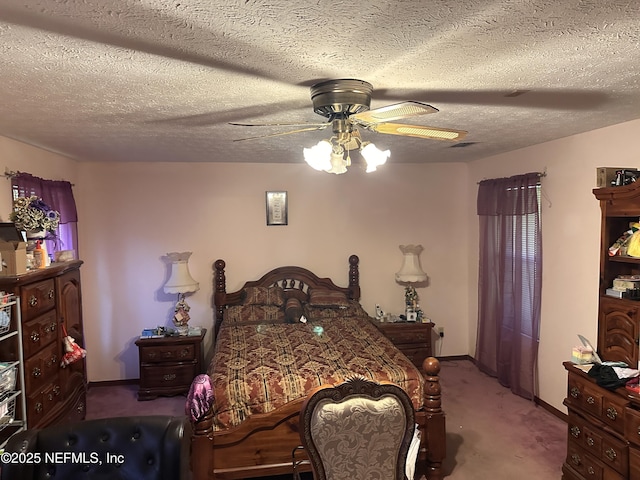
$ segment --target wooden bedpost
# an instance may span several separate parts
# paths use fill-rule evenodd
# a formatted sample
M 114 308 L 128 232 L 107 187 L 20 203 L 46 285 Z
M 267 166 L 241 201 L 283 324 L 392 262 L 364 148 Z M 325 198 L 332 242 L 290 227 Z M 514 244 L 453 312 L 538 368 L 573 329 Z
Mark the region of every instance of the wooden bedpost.
M 224 270 L 226 265 L 222 259 L 217 259 L 214 264 L 215 273 L 214 274 L 214 288 L 215 320 L 214 337 L 213 335 L 214 344 L 223 318 L 224 306 L 226 303 L 226 279 Z
M 359 258 L 356 254 L 349 256 L 349 295 L 350 299 L 358 301 L 360 300 L 361 290 L 360 292 L 359 277 Z
M 427 479 L 432 480 L 442 480 L 443 476 L 442 463 L 446 457 L 446 438 L 445 415 L 442 409 L 441 402 L 441 387 L 438 375 L 440 371 L 440 365 L 438 360 L 434 357 L 427 357 L 423 363 L 423 368 L 425 381 L 424 394 L 424 410 L 426 414 L 426 423 L 422 434 L 426 436 L 426 444 L 427 448 L 426 457 L 427 461 L 425 474 Z
M 196 423 L 192 424 L 191 459 L 190 457 L 192 476 L 193 480 L 206 480 L 210 478 L 209 473 L 212 469 L 212 448 L 213 426 L 213 412 L 210 407 L 209 410 L 201 420 Z

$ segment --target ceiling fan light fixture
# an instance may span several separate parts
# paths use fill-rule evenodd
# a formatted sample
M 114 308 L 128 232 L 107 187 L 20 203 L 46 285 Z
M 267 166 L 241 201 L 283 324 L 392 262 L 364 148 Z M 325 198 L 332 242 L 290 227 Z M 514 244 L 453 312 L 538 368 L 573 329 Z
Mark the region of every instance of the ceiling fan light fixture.
M 377 148 L 373 143 L 369 142 L 364 142 L 360 152 L 365 160 L 367 166 L 366 169 L 366 173 L 376 171 L 377 167 L 385 164 L 387 160 L 390 156 L 390 150 L 383 151 Z
M 305 161 L 314 169 L 320 171 L 329 171 L 332 167 L 332 159 L 331 159 L 333 148 L 331 144 L 328 140 L 322 140 L 317 144 L 310 148 L 304 148 L 303 153 Z

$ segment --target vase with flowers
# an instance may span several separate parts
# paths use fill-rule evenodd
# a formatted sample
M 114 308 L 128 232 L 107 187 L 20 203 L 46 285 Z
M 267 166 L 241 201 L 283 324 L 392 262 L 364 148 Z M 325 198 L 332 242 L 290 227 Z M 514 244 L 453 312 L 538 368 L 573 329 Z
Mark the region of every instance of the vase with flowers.
M 38 239 L 51 238 L 55 237 L 55 232 L 59 224 L 60 218 L 59 212 L 54 210 L 44 202 L 37 196 L 33 195 L 28 197 L 19 197 L 14 200 L 13 205 L 13 210 L 9 216 L 10 220 L 15 223 L 16 227 L 26 232 L 27 239 Z

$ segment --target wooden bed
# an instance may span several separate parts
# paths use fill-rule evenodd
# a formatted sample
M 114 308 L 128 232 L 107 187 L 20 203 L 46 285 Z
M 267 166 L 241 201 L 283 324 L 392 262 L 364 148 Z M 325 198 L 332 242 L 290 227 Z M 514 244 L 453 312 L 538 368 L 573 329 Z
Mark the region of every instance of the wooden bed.
M 250 415 L 239 424 L 221 430 L 214 417 L 214 408 L 210 408 L 193 426 L 191 461 L 194 480 L 217 479 L 241 479 L 292 473 L 292 450 L 300 444 L 298 425 L 299 410 L 306 397 L 302 396 L 268 412 Z M 214 296 L 216 315 L 213 344 L 215 350 L 222 322 L 234 306 L 242 305 L 247 291 L 253 287 L 266 287 L 279 286 L 284 290 L 286 298 L 294 297 L 303 302 L 308 301 L 313 288 L 343 293 L 351 302 L 359 304 L 360 295 L 358 257 L 353 254 L 349 259 L 349 287 L 338 287 L 331 279 L 318 277 L 307 269 L 293 266 L 279 267 L 265 274 L 258 280 L 247 282 L 239 291 L 226 293 L 225 263 L 222 259 L 215 262 Z M 441 391 L 438 375 L 440 368 L 437 358 L 427 358 L 423 364 L 423 372 L 416 373 L 421 384 L 420 395 L 416 409 L 416 420 L 421 433 L 421 446 L 416 467 L 416 479 L 425 474 L 429 480 L 442 480 L 442 463 L 445 457 L 445 416 L 441 406 Z M 381 336 L 376 342 L 393 349 L 391 353 L 396 359 L 398 355 L 410 363 L 376 328 L 371 328 L 370 321 L 363 325 L 368 334 Z M 215 355 L 209 369 L 212 384 L 216 379 L 211 374 L 214 369 Z M 283 324 L 282 328 L 295 327 Z

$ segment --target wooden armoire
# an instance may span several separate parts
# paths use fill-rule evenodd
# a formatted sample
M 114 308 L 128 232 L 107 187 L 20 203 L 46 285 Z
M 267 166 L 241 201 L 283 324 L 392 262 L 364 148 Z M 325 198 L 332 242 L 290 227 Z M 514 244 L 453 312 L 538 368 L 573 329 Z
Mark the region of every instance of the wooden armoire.
M 63 341 L 66 331 L 79 345 L 84 347 L 84 336 L 82 314 L 80 270 L 82 261 L 53 263 L 50 267 L 30 271 L 24 274 L 0 277 L 0 290 L 14 294 L 20 298 L 27 420 L 27 428 L 39 428 L 58 423 L 84 419 L 86 411 L 86 367 L 84 359 L 66 366 L 61 364 L 65 349 Z M 2 351 L 2 357 L 18 359 L 18 351 Z

